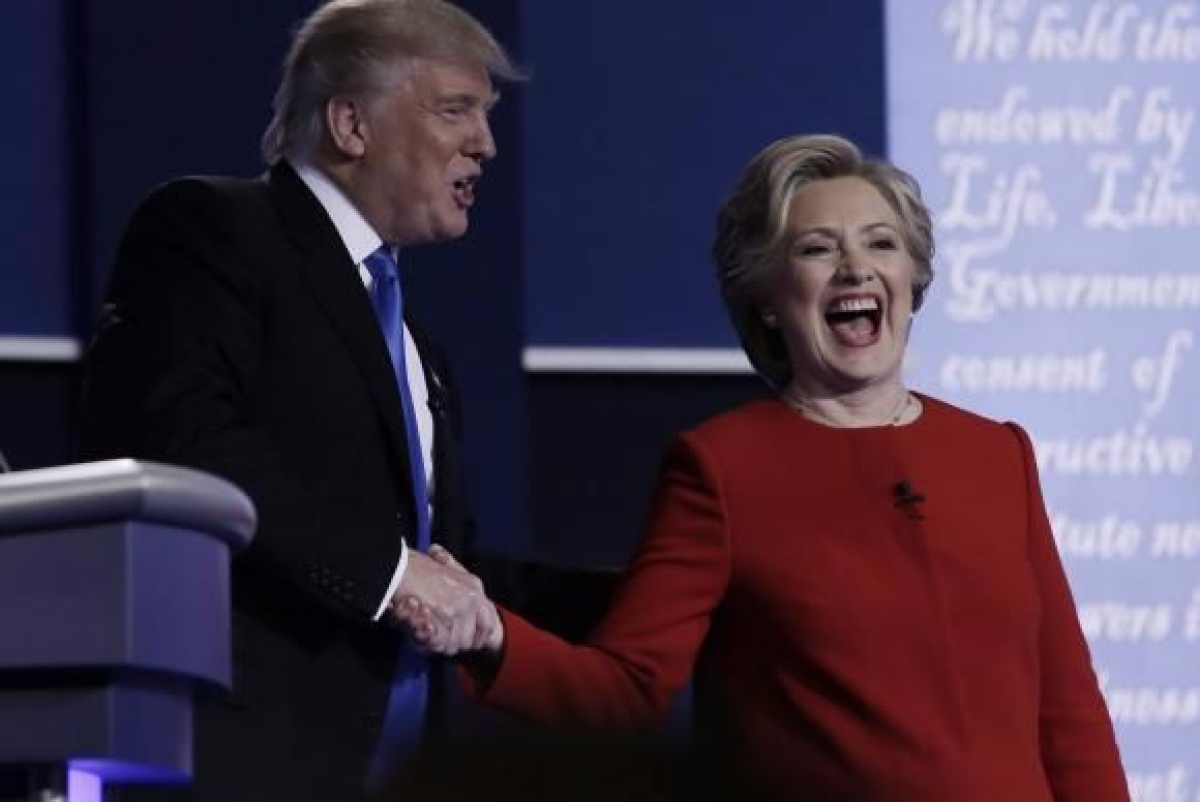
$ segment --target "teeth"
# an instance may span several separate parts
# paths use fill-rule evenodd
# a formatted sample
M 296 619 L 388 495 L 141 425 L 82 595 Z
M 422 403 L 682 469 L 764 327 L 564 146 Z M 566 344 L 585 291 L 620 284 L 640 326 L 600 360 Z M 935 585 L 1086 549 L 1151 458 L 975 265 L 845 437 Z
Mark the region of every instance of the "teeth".
M 878 301 L 873 298 L 850 298 L 837 301 L 830 306 L 828 311 L 834 313 L 844 313 L 870 311 L 874 311 L 879 308 Z

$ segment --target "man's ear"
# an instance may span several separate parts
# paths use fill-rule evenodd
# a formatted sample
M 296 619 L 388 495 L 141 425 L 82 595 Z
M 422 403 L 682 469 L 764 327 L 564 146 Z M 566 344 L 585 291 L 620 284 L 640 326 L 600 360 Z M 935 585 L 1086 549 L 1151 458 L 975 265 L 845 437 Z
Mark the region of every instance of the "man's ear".
M 326 123 L 332 143 L 339 153 L 350 158 L 360 158 L 365 154 L 368 138 L 368 126 L 364 107 L 361 102 L 344 97 L 333 97 L 327 103 L 325 109 Z

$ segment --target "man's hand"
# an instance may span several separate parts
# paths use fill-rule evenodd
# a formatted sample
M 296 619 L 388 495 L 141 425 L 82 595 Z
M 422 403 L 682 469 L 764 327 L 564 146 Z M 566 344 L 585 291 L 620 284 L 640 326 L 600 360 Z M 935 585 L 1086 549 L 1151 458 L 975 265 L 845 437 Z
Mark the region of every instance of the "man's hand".
M 408 627 L 418 646 L 436 653 L 451 656 L 467 651 L 489 650 L 498 652 L 503 643 L 503 627 L 495 607 L 484 593 L 482 582 L 464 568 L 442 546 L 432 545 L 428 555 L 411 551 L 407 568 L 390 606 L 390 616 Z

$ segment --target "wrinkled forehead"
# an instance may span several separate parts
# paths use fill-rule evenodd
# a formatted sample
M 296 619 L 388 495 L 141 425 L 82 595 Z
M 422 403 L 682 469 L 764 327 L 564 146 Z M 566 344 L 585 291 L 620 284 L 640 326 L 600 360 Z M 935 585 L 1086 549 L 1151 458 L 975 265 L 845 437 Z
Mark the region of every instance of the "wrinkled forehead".
M 900 223 L 896 211 L 872 182 L 857 176 L 842 177 L 817 179 L 797 187 L 792 194 L 786 218 L 789 229 L 793 234 L 816 228 L 855 229 L 877 225 L 885 225 L 899 229 Z
M 439 96 L 458 96 L 490 105 L 499 99 L 499 91 L 487 67 L 478 61 L 462 58 L 446 58 L 414 57 L 410 56 L 397 61 L 392 75 L 395 87 L 410 86 L 422 93 Z

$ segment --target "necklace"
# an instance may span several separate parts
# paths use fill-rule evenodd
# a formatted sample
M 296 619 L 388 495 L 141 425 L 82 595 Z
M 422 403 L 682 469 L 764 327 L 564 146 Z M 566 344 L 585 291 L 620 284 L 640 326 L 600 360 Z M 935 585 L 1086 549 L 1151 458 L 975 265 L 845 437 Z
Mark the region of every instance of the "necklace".
M 793 410 L 810 419 L 823 424 L 838 428 L 848 428 L 846 423 L 836 420 L 814 408 L 793 394 L 789 388 L 781 392 L 781 397 Z M 919 407 L 919 403 L 909 391 L 905 390 L 899 402 L 880 424 L 895 426 L 899 425 L 914 406 Z M 872 426 L 878 424 L 868 423 L 863 426 Z

